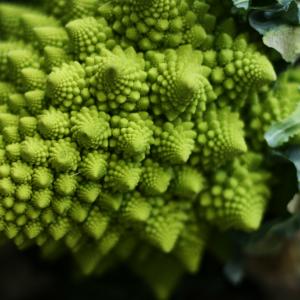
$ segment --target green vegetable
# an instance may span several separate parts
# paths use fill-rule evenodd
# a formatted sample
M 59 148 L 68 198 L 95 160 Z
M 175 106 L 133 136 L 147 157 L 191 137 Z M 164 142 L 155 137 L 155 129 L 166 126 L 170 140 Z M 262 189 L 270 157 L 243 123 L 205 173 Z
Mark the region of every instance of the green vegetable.
M 49 257 L 61 249 L 68 249 L 75 256 L 84 274 L 100 273 L 124 260 L 152 286 L 159 299 L 167 298 L 183 271 L 196 272 L 199 268 L 207 240 L 212 229 L 254 231 L 260 226 L 270 195 L 270 174 L 264 162 L 264 143 L 262 137 L 267 126 L 282 118 L 294 108 L 284 108 L 280 96 L 273 104 L 273 93 L 271 83 L 277 79 L 271 63 L 261 50 L 261 45 L 253 43 L 236 25 L 225 5 L 222 9 L 219 1 L 181 0 L 53 0 L 33 9 L 12 4 L 0 4 L 0 34 L 4 37 L 0 44 L 0 183 L 0 230 L 5 237 L 12 240 L 21 249 L 37 243 Z M 287 80 L 278 84 L 289 84 Z

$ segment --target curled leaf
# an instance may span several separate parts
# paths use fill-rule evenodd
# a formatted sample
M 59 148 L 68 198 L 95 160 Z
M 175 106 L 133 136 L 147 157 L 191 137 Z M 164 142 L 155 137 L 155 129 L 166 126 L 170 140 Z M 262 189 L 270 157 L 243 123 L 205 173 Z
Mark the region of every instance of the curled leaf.
M 289 139 L 296 135 L 296 134 L 300 132 L 300 105 L 298 105 L 298 106 L 294 112 L 290 116 L 283 120 L 272 125 L 265 135 L 265 139 L 270 147 L 274 148 L 277 147 L 281 146 L 285 143 L 289 141 Z
M 287 25 L 280 25 L 266 32 L 263 38 L 263 42 L 268 46 L 275 49 L 280 53 L 284 60 L 288 62 L 293 63 L 299 58 L 300 54 L 300 27 L 293 26 Z M 271 24 L 267 25 L 270 26 Z
M 299 58 L 300 54 L 300 5 L 299 1 L 293 0 L 251 0 L 246 1 L 240 0 L 233 1 L 234 6 L 240 11 L 244 12 L 244 15 L 247 15 L 249 23 L 252 27 L 262 35 L 264 44 L 278 51 L 286 62 L 293 63 Z
M 233 0 L 233 4 L 238 8 L 248 9 L 250 5 L 250 1 L 248 0 Z

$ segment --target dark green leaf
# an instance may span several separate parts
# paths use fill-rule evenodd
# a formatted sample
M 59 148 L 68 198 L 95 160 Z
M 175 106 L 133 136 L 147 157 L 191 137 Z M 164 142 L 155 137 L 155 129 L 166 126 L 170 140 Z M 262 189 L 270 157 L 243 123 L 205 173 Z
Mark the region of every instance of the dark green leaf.
M 289 146 L 289 148 L 287 150 L 283 151 L 280 152 L 280 154 L 291 162 L 292 162 L 296 170 L 298 185 L 299 190 L 300 188 L 300 145 L 292 145 L 294 146 Z

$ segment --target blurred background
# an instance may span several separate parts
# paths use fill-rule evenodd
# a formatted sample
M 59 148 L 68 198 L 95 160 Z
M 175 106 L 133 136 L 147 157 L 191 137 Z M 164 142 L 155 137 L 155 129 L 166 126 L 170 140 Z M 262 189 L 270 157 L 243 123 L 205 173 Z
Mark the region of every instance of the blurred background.
M 41 299 L 46 300 L 50 299 L 63 300 L 91 300 L 99 299 L 112 300 L 123 300 L 127 299 L 134 300 L 148 300 L 153 299 L 151 292 L 145 284 L 129 270 L 125 266 L 115 270 L 100 278 L 80 278 L 70 277 L 70 268 L 73 268 L 73 264 L 69 257 L 63 257 L 59 260 L 54 262 L 46 262 L 41 259 L 37 259 L 38 253 L 38 249 L 33 249 L 24 252 L 20 252 L 11 245 L 6 245 L 0 251 L 0 300 L 36 300 Z M 186 276 L 179 285 L 172 299 L 229 299 L 233 300 L 238 299 L 267 299 L 266 295 L 258 283 L 250 279 L 245 280 L 242 284 L 235 286 L 226 279 L 223 274 L 223 267 L 210 257 L 205 258 L 201 273 L 194 276 Z
M 114 300 L 147 300 L 153 299 L 151 292 L 143 282 L 124 266 L 114 270 L 99 278 L 94 277 L 82 278 L 70 275 L 77 273 L 70 257 L 61 257 L 58 261 L 48 262 L 39 257 L 39 251 L 35 248 L 22 252 L 18 251 L 13 245 L 4 245 L 0 251 L 0 300 L 54 300 L 80 300 L 93 300 L 97 299 Z M 209 300 L 220 299 L 228 299 L 232 300 L 241 299 L 262 299 L 287 300 L 300 299 L 300 235 L 286 241 L 279 254 L 274 255 L 245 257 L 243 264 L 247 274 L 244 278 L 238 265 L 233 264 L 224 266 L 218 263 L 215 258 L 208 255 L 204 258 L 201 272 L 193 276 L 185 276 L 174 293 L 172 300 L 195 299 Z

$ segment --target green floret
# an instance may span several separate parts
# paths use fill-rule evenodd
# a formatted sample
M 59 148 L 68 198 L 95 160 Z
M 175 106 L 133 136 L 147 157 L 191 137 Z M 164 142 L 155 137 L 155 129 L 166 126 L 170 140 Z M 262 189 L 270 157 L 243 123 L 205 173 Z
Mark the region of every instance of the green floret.
M 187 162 L 193 150 L 195 142 L 196 132 L 192 130 L 193 124 L 192 122 L 184 122 L 177 124 L 167 122 L 156 128 L 155 133 L 155 141 L 151 153 L 160 160 L 169 164 L 181 164 Z
M 248 231 L 255 230 L 259 227 L 263 214 L 265 210 L 270 193 L 270 191 L 267 185 L 270 174 L 260 167 L 262 156 L 250 152 L 242 158 L 237 158 L 216 172 L 210 180 L 207 191 L 202 193 L 199 198 L 199 212 L 204 218 L 217 226 L 222 230 L 230 228 L 240 229 Z
M 25 99 L 25 106 L 29 113 L 35 116 L 41 113 L 42 112 L 46 102 L 46 95 L 45 91 L 37 89 L 37 90 L 30 91 L 25 93 L 24 95 Z
M 186 225 L 186 228 L 179 237 L 175 247 L 173 253 L 179 260 L 187 271 L 191 273 L 196 273 L 198 270 L 201 263 L 202 258 L 209 232 L 209 227 L 204 223 L 199 225 L 199 220 L 195 219 L 194 215 L 191 215 Z
M 64 49 L 57 47 L 50 46 L 46 46 L 44 49 L 44 55 L 45 59 L 44 64 L 45 62 L 45 68 L 48 73 L 49 73 L 55 69 L 57 67 L 61 67 L 63 63 L 68 63 L 70 60 L 70 58 L 66 51 Z
M 162 198 L 158 197 L 150 200 L 152 204 L 152 208 L 151 213 L 142 232 L 142 236 L 148 240 L 152 244 L 160 249 L 164 252 L 168 253 L 174 248 L 177 240 L 184 227 L 185 223 L 187 219 L 187 214 L 189 207 L 189 203 L 183 202 L 172 202 L 166 201 Z
M 136 259 L 132 262 L 133 268 L 137 274 L 141 276 L 152 289 L 157 299 L 168 299 L 178 283 L 179 279 L 182 277 L 184 270 L 181 264 L 172 256 L 163 254 L 155 250 L 146 248 L 147 249 L 141 249 L 136 255 Z
M 129 191 L 134 190 L 138 183 L 140 178 L 141 171 L 139 163 L 132 162 L 128 162 L 123 160 L 119 160 L 116 155 L 112 156 L 108 167 L 108 171 L 106 177 L 105 175 L 104 182 L 105 188 L 113 190 L 115 192 L 125 192 Z
M 71 131 L 73 137 L 81 147 L 88 149 L 96 149 L 100 147 L 107 148 L 108 144 L 108 138 L 110 137 L 111 133 L 109 122 L 109 117 L 106 113 L 100 112 L 100 113 L 96 110 L 92 109 L 84 108 L 79 112 L 74 114 L 71 118 Z
M 37 167 L 39 168 L 35 168 L 34 171 L 32 179 L 32 183 L 33 187 L 38 188 L 36 189 L 42 188 L 46 188 L 50 186 L 53 180 L 53 176 L 50 170 L 51 169 L 49 169 L 45 167 Z
M 36 132 L 37 121 L 35 117 L 27 116 L 23 116 L 25 117 L 21 117 L 19 121 L 19 130 L 21 137 L 29 136 L 33 136 L 37 133 Z
M 201 163 L 205 169 L 209 169 L 216 167 L 233 158 L 247 151 L 247 146 L 244 137 L 244 133 L 243 129 L 244 125 L 237 113 L 231 112 L 228 108 L 218 109 L 212 107 L 203 115 L 205 116 L 196 118 L 197 129 L 197 137 L 196 139 L 197 147 L 201 156 Z
M 43 140 L 36 137 L 28 137 L 21 143 L 20 154 L 22 159 L 27 162 L 34 165 L 39 165 L 45 163 L 48 157 L 48 148 L 47 144 Z
M 83 176 L 89 180 L 96 181 L 100 179 L 105 175 L 107 171 L 107 167 L 108 153 L 98 151 L 94 151 L 88 153 L 82 157 L 82 160 L 80 166 L 80 172 Z
M 163 54 L 152 52 L 147 53 L 150 62 L 149 71 L 149 80 L 151 83 L 151 94 L 150 101 L 154 114 L 159 115 L 164 114 L 171 121 L 180 116 L 189 117 L 197 111 L 205 111 L 207 103 L 215 99 L 214 93 L 207 79 L 203 76 L 201 67 L 202 55 L 200 51 L 193 51 L 190 46 L 184 46 L 174 50 L 168 50 Z
M 0 79 L 3 80 L 8 79 L 9 73 L 10 68 L 8 68 L 8 54 L 9 52 L 18 48 L 23 44 L 18 42 L 12 41 L 14 42 L 6 41 L 8 42 L 2 41 L 0 43 Z
M 204 176 L 200 173 L 198 169 L 190 166 L 184 166 L 179 166 L 174 168 L 174 179 L 172 183 L 172 189 L 175 195 L 180 196 L 186 198 L 194 199 L 204 188 L 206 186 L 206 182 Z
M 58 194 L 65 197 L 74 195 L 76 191 L 77 187 L 77 178 L 75 174 L 71 173 L 66 173 L 58 176 L 54 183 L 54 188 L 57 194 Z
M 251 89 L 255 89 L 276 80 L 276 75 L 272 65 L 267 58 L 256 50 L 255 46 L 250 44 L 244 35 L 240 35 L 236 37 L 232 37 L 226 33 L 221 33 L 214 41 L 216 48 L 205 51 L 203 55 L 203 64 L 211 69 L 209 80 L 213 86 L 214 90 L 218 97 L 218 103 L 223 106 L 228 105 L 237 106 L 239 107 L 244 106 L 246 99 Z
M 68 4 L 68 10 L 67 15 L 63 18 L 66 20 L 72 20 L 92 16 L 96 10 L 98 5 L 99 5 L 99 1 L 97 0 L 70 0 Z
M 88 89 L 86 86 L 85 73 L 84 69 L 78 62 L 73 62 L 69 64 L 64 64 L 59 68 L 53 70 L 48 77 L 46 90 L 48 96 L 52 99 L 53 105 L 61 107 L 61 109 L 67 110 L 79 108 L 84 102 L 88 101 L 90 97 Z
M 68 43 L 68 36 L 66 30 L 62 27 L 46 26 L 42 26 L 40 27 L 35 27 L 33 28 L 34 40 L 37 41 L 40 48 L 42 50 L 46 47 L 52 47 L 65 48 Z
M 8 103 L 10 98 L 11 94 L 14 94 L 15 90 L 15 89 L 14 85 L 8 82 L 2 81 L 0 81 L 0 104 L 4 104 Z
M 118 0 L 114 2 L 113 15 L 111 17 L 112 27 L 115 32 L 125 37 L 127 41 L 134 43 L 143 50 L 157 49 L 161 46 L 165 48 L 169 47 L 174 48 L 182 44 L 189 43 L 196 47 L 202 44 L 206 37 L 206 32 L 200 24 L 196 24 L 197 16 L 189 8 L 185 1 L 169 0 L 133 1 L 129 0 L 123 1 Z M 104 15 L 108 15 L 106 9 L 98 11 Z
M 45 2 L 45 6 L 46 12 L 54 16 L 55 17 L 62 18 L 64 15 L 66 7 L 66 5 L 68 1 L 66 0 L 53 0 L 51 1 L 47 1 Z
M 92 17 L 86 17 L 88 18 L 78 19 L 70 22 L 66 25 L 66 29 L 70 40 L 70 48 L 72 52 L 76 59 L 83 61 L 90 55 L 97 53 L 103 46 L 107 45 L 109 49 L 116 44 L 112 38 L 112 31 L 110 27 L 108 27 L 107 22 L 103 19 L 98 20 Z
M 37 12 L 30 12 L 28 13 L 22 14 L 20 22 L 21 23 L 20 25 L 22 29 L 22 37 L 27 41 L 34 44 L 37 42 L 35 34 L 35 28 L 39 27 L 54 26 L 54 27 L 59 26 L 59 22 L 55 18 L 47 16 L 45 14 Z
M 115 47 L 112 52 L 104 49 L 101 50 L 101 56 L 94 56 L 86 60 L 86 71 L 89 78 L 90 92 L 98 99 L 98 106 L 100 110 L 111 110 L 120 109 L 127 111 L 134 111 L 140 102 L 148 102 L 145 97 L 149 91 L 149 87 L 146 82 L 147 73 L 145 71 L 145 63 L 142 56 L 137 54 L 133 48 L 129 48 L 124 51 L 120 47 Z
M 1 3 L 0 8 L 0 23 L 1 33 L 4 37 L 9 39 L 13 36 L 14 37 L 20 37 L 21 16 L 29 12 L 29 10 L 23 6 L 18 5 L 14 4 L 5 3 Z
M 10 170 L 10 175 L 14 182 L 19 183 L 25 183 L 31 180 L 31 176 L 33 171 L 31 167 L 27 164 L 19 161 L 17 162 L 12 163 Z
M 17 93 L 12 93 L 8 95 L 10 96 L 9 97 L 7 101 L 7 106 L 11 112 L 16 113 L 14 114 L 26 115 L 27 113 L 25 108 L 26 104 L 26 100 L 23 94 Z M 22 134 L 21 131 L 20 134 Z
M 149 159 L 144 162 L 143 167 L 140 183 L 140 187 L 143 192 L 148 195 L 153 195 L 162 194 L 166 192 L 168 188 L 170 182 L 172 178 L 172 172 L 170 168 L 167 168 L 161 165 L 160 164 Z
M 112 135 L 110 141 L 110 147 L 115 148 L 115 151 L 118 152 L 123 153 L 125 157 L 130 157 L 136 160 L 143 160 L 145 156 L 149 154 L 151 145 L 154 141 L 153 134 L 154 127 L 153 123 L 148 114 L 144 113 L 133 113 L 131 114 L 124 114 L 117 116 L 113 116 L 111 120 Z
M 67 140 L 62 140 L 54 141 L 51 146 L 49 150 L 49 161 L 53 169 L 54 169 L 58 172 L 64 172 L 73 170 L 74 171 L 76 170 L 80 159 L 80 155 L 77 147 L 75 143 L 73 143 L 66 139 Z
M 21 82 L 24 89 L 24 91 L 29 91 L 38 89 L 43 90 L 45 89 L 46 85 L 46 74 L 41 70 L 33 68 L 27 67 L 29 68 L 22 68 L 21 73 Z
M 51 107 L 50 108 L 49 110 L 45 110 L 41 115 L 39 115 L 37 122 L 37 129 L 40 134 L 46 139 L 57 139 L 62 138 L 68 135 L 70 131 L 70 123 L 69 118 L 67 113 L 64 113 L 55 109 Z
M 8 64 L 7 66 L 9 70 L 9 79 L 14 82 L 18 90 L 22 92 L 26 92 L 26 86 L 23 85 L 23 76 L 22 72 L 24 68 L 39 68 L 39 60 L 35 53 L 28 49 L 18 49 L 10 51 L 9 50 L 8 56 L 7 54 L 8 60 Z
M 126 222 L 135 224 L 136 227 L 139 224 L 143 224 L 143 222 L 147 221 L 150 216 L 151 211 L 152 207 L 150 203 L 147 200 L 147 199 L 137 192 L 136 192 L 131 195 L 127 194 L 128 195 L 125 195 L 123 203 L 122 201 L 121 211 L 121 215 L 122 219 Z

